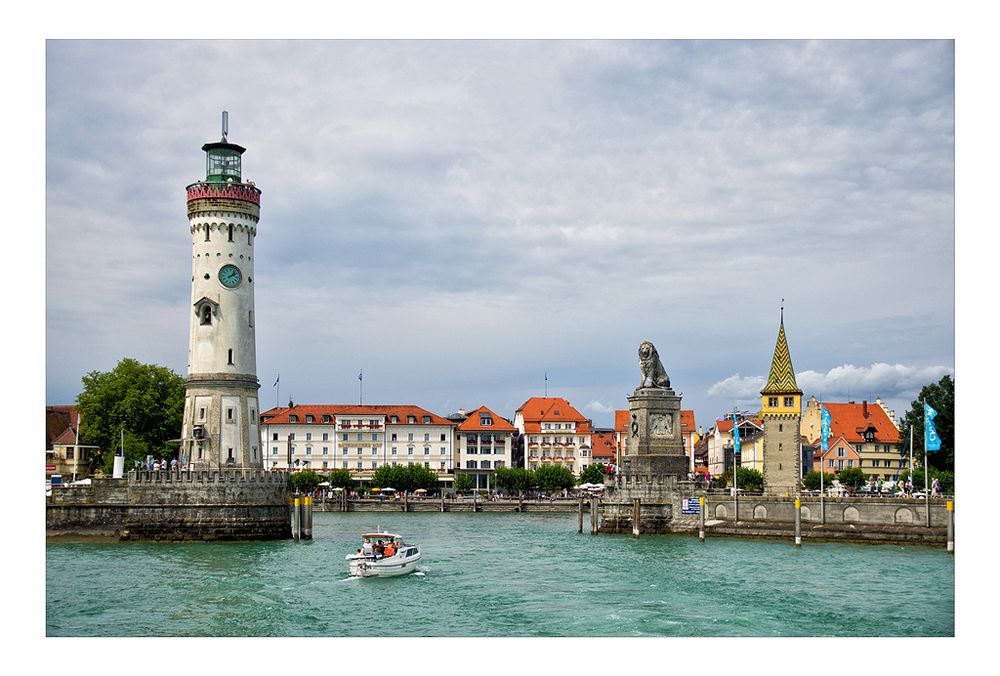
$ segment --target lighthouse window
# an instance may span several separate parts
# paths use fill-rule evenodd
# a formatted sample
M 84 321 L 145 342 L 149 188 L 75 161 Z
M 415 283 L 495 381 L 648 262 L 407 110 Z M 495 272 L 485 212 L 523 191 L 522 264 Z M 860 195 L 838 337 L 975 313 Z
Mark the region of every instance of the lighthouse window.
M 228 353 L 228 364 L 230 365 L 234 365 L 233 356 L 233 350 L 229 348 Z
M 211 321 L 212 309 L 210 305 L 206 304 L 202 307 L 201 314 L 201 318 L 200 325 L 211 325 Z
M 231 224 L 229 224 L 228 229 L 228 240 L 229 242 L 233 242 L 233 236 L 234 226 Z
M 210 241 L 210 228 L 207 224 L 205 227 L 205 240 L 203 240 L 207 242 Z

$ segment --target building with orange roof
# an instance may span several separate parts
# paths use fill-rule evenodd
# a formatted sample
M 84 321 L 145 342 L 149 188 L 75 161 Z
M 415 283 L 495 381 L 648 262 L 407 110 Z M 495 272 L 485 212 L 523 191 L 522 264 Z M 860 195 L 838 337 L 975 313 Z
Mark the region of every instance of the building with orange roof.
M 492 470 L 512 466 L 513 438 L 517 429 L 508 421 L 484 405 L 469 412 L 461 412 L 467 417 L 456 427 L 456 453 L 455 474 L 467 474 L 472 478 L 474 489 L 490 489 L 489 477 Z
M 617 447 L 616 434 L 616 430 L 596 430 L 592 433 L 590 442 L 592 463 L 611 464 L 616 464 Z
M 615 465 L 621 465 L 626 449 L 626 445 L 629 434 L 629 410 L 615 410 L 614 419 L 614 425 L 616 452 Z
M 814 451 L 814 467 L 828 473 L 836 473 L 847 468 L 860 466 L 860 455 L 853 444 L 849 443 L 842 435 L 828 440 L 828 451 L 823 451 L 818 449 Z
M 577 474 L 592 463 L 590 440 L 593 431 L 591 421 L 585 417 L 564 398 L 556 397 L 533 397 L 526 401 L 515 413 L 514 425 L 525 440 L 525 468 L 535 469 L 543 465 L 563 466 Z
M 900 453 L 898 446 L 901 439 L 899 430 L 888 409 L 878 399 L 874 405 L 864 400 L 860 403 L 853 402 L 843 403 L 820 402 L 810 397 L 802 418 L 802 434 L 809 442 L 819 447 L 821 430 L 821 407 L 825 407 L 831 415 L 830 439 L 841 438 L 853 448 L 858 456 L 858 465 L 870 479 L 894 480 L 901 471 L 909 468 L 909 453 Z M 824 469 L 829 470 L 828 462 L 823 462 Z M 829 460 L 829 455 L 823 455 L 825 460 Z
M 97 446 L 82 446 L 78 443 L 80 416 L 75 406 L 69 405 L 46 406 L 46 478 L 57 474 L 69 480 L 75 480 L 89 475 L 89 466 L 90 454 Z
M 273 470 L 313 469 L 320 471 L 334 469 L 348 469 L 360 480 L 368 479 L 373 471 L 383 465 L 419 464 L 441 475 L 443 483 L 451 484 L 455 462 L 455 423 L 420 407 L 411 405 L 295 405 L 290 402 L 290 406 L 270 409 L 261 415 L 262 442 L 266 452 L 266 468 Z

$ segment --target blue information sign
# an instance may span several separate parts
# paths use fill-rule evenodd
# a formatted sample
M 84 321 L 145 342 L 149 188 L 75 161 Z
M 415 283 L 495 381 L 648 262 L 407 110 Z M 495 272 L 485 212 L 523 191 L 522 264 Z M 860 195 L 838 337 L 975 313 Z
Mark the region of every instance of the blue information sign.
M 685 515 L 696 515 L 701 513 L 699 499 L 695 498 L 682 498 L 681 513 Z

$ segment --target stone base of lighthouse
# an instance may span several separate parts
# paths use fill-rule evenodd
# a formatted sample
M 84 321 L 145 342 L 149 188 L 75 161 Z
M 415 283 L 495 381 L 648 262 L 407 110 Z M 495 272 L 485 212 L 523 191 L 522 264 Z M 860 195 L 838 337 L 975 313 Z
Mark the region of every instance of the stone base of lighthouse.
M 182 443 L 182 466 L 197 470 L 240 469 L 263 469 L 263 455 L 259 433 L 259 383 L 255 377 L 242 374 L 192 374 L 187 378 Z

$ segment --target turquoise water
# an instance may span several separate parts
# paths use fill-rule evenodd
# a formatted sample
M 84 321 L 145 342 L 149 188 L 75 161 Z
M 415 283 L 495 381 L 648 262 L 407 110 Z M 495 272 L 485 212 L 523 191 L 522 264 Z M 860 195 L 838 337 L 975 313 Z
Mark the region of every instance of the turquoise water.
M 155 544 L 151 543 L 54 543 L 46 545 L 46 630 L 48 636 L 954 636 L 954 558 L 942 548 L 806 543 L 798 550 L 789 542 L 677 536 L 578 535 L 576 515 L 316 513 L 312 542 Z M 418 573 L 395 579 L 347 578 L 345 555 L 359 547 L 359 534 L 379 525 L 421 546 L 423 558 Z

